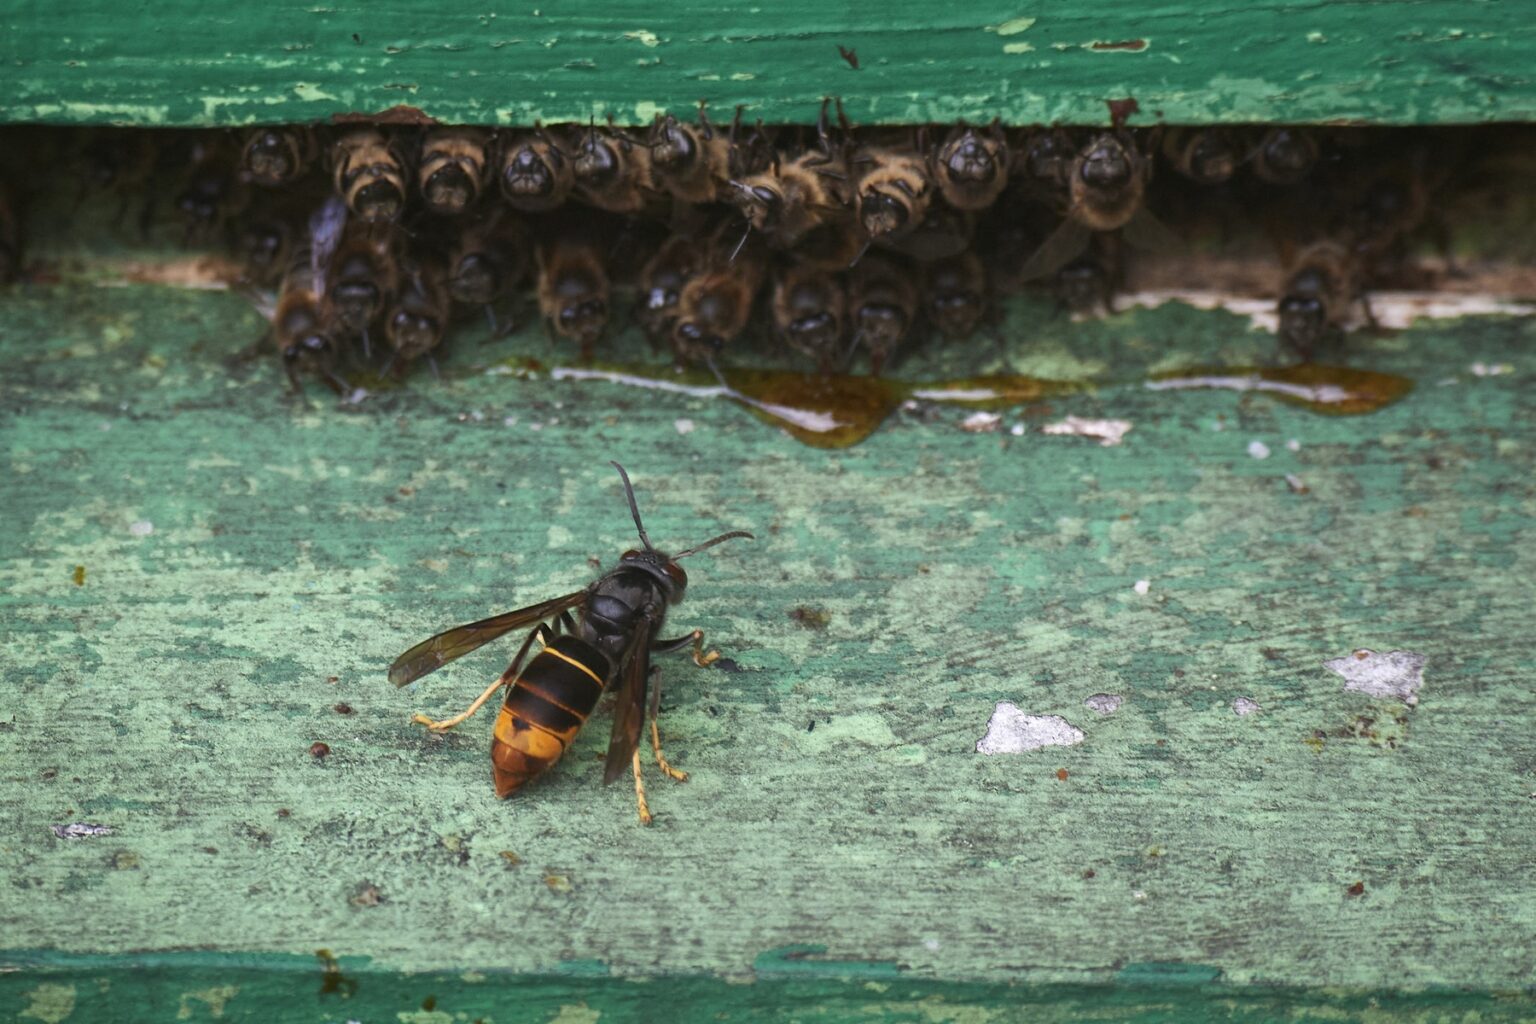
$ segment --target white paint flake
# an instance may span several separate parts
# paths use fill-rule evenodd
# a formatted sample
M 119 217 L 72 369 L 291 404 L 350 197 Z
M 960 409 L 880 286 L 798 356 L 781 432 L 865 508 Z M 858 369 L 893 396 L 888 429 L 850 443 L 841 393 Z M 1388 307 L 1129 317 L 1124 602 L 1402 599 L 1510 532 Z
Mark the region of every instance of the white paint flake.
M 973 433 L 985 433 L 998 431 L 1002 416 L 1000 414 L 987 412 L 977 412 L 966 418 L 960 424 L 962 430 Z
M 1150 581 L 1146 579 L 1138 579 L 1133 585 L 1133 589 L 1136 594 L 1144 596 L 1150 591 Z
M 1117 694 L 1099 693 L 1090 696 L 1083 701 L 1083 705 L 1101 715 L 1107 715 L 1115 713 L 1123 704 L 1123 697 Z
M 154 533 L 154 526 L 152 522 L 148 520 L 139 520 L 130 524 L 128 528 L 131 535 L 138 537 L 147 537 Z
M 1124 436 L 1133 426 L 1129 421 L 1104 419 L 1098 420 L 1069 416 L 1065 420 L 1043 426 L 1041 430 L 1045 434 L 1090 437 L 1099 440 L 1101 446 L 1112 446 L 1120 444 Z
M 1016 437 L 1025 435 L 1026 430 L 1025 425 L 1021 423 L 1016 423 L 1009 428 L 1009 432 L 1011 435 Z
M 55 836 L 61 839 L 74 840 L 112 835 L 115 830 L 110 826 L 84 822 L 75 822 L 64 824 L 55 824 L 50 826 Z
M 1403 700 L 1410 708 L 1418 703 L 1418 691 L 1422 685 L 1426 656 L 1412 652 L 1393 651 L 1383 654 L 1367 649 L 1356 649 L 1351 655 L 1323 662 L 1324 667 L 1336 673 L 1345 679 L 1344 689 L 1379 697 L 1391 697 Z
M 1253 440 L 1247 447 L 1247 452 L 1249 456 L 1255 459 L 1266 459 L 1270 456 L 1271 452 L 1270 448 L 1261 441 Z
M 1231 706 L 1233 713 L 1239 716 L 1246 716 L 1261 710 L 1261 705 L 1257 702 L 1247 697 L 1238 697 L 1232 701 Z
M 692 433 L 696 427 L 694 421 L 689 418 L 680 418 L 674 421 L 674 427 L 678 434 L 685 435 Z
M 1307 484 L 1298 476 L 1292 473 L 1287 473 L 1284 478 L 1288 486 L 1293 493 L 1300 494 L 1308 494 L 1310 489 Z
M 1047 746 L 1071 746 L 1083 742 L 1085 734 L 1062 717 L 1054 715 L 1040 716 L 1026 714 L 1012 702 L 1003 701 L 997 703 L 987 726 L 987 733 L 975 745 L 976 752 L 989 755 L 1021 753 Z
M 1285 447 L 1292 452 L 1296 452 L 1300 450 L 1302 446 L 1299 440 L 1294 438 L 1286 440 Z
M 1470 370 L 1473 375 L 1481 377 L 1498 376 L 1513 372 L 1513 366 L 1506 363 L 1490 364 L 1479 361 L 1471 364 Z

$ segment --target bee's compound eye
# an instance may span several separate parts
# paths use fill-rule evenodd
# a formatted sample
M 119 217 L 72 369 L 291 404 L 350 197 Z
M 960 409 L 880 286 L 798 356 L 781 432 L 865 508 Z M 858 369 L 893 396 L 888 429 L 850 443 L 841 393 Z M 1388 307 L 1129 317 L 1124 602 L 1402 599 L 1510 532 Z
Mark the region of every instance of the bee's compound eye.
M 778 206 L 781 202 L 781 198 L 779 194 L 771 189 L 763 186 L 754 186 L 751 190 L 753 195 L 757 200 L 765 205 L 772 207 Z

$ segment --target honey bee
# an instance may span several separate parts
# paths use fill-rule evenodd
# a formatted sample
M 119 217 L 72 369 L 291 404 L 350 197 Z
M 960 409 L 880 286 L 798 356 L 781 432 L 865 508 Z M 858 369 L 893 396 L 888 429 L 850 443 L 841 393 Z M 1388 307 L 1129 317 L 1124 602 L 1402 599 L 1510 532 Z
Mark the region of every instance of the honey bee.
M 301 369 L 316 373 L 334 392 L 342 393 L 347 386 L 337 373 L 338 350 L 337 341 L 326 326 L 323 310 L 325 283 L 323 262 L 311 245 L 303 245 L 296 250 L 281 284 L 269 334 L 282 358 L 284 369 L 294 393 L 302 394 Z
M 972 335 L 981 322 L 987 310 L 987 279 L 984 266 L 975 252 L 967 251 L 955 257 L 924 266 L 924 310 L 928 320 L 947 340 L 962 340 Z
M 385 334 L 393 350 L 387 368 L 395 366 L 397 375 L 411 362 L 426 356 L 435 374 L 438 370 L 431 354 L 443 341 L 449 324 L 451 305 L 444 269 L 435 257 L 427 256 L 415 260 L 401 271 L 401 282 L 385 322 Z
M 516 216 L 495 217 L 461 233 L 449 257 L 449 290 L 454 301 L 466 306 L 483 307 L 493 333 L 499 336 L 510 332 L 515 325 L 509 316 L 504 322 L 498 318 L 496 307 L 507 300 L 527 273 L 530 262 L 529 241 L 526 226 Z
M 1179 174 L 1203 185 L 1218 185 L 1230 180 L 1237 168 L 1239 154 L 1230 133 L 1220 128 L 1175 128 L 1164 134 L 1162 141 L 1163 155 Z
M 1358 302 L 1368 322 L 1375 324 L 1367 299 L 1359 283 L 1354 257 L 1346 247 L 1332 240 L 1311 244 L 1299 254 L 1287 274 L 1278 306 L 1280 344 L 1308 362 L 1325 343 L 1336 343 L 1341 337 L 1351 306 Z
M 499 182 L 502 193 L 514 208 L 527 212 L 542 212 L 557 208 L 565 202 L 576 184 L 571 160 L 556 142 L 539 126 L 534 131 L 514 137 L 503 148 Z
M 397 220 L 403 212 L 406 196 L 406 172 L 389 139 L 376 128 L 361 128 L 349 132 L 337 140 L 333 153 L 334 183 L 336 193 L 344 199 L 352 214 L 367 223 L 383 223 Z
M 1034 130 L 1028 135 L 1018 159 L 1026 179 L 1039 189 L 1049 192 L 1066 191 L 1071 177 L 1072 166 L 1079 152 L 1068 131 L 1058 128 Z
M 844 353 L 843 341 L 847 310 L 847 297 L 842 279 L 818 267 L 790 261 L 779 267 L 774 276 L 770 307 L 775 327 L 780 337 L 789 347 L 815 361 L 823 374 L 830 374 Z
M 643 209 L 651 200 L 650 153 L 621 131 L 610 127 L 602 132 L 591 125 L 574 140 L 572 165 L 577 195 L 593 207 L 617 213 L 634 213 Z
M 292 184 L 305 175 L 314 164 L 319 154 L 319 145 L 314 131 L 305 127 L 289 127 L 269 126 L 254 129 L 248 133 L 242 148 L 240 166 L 243 179 L 262 187 L 275 188 Z
M 681 294 L 688 281 L 698 272 L 701 260 L 699 240 L 689 235 L 679 233 L 669 237 L 646 262 L 640 274 L 636 318 L 653 344 L 670 336 L 675 323 Z
M 400 236 L 394 232 L 381 232 L 370 225 L 355 223 L 345 231 L 331 261 L 325 296 L 325 312 L 328 324 L 333 324 L 337 337 L 361 339 L 365 357 L 372 354 L 370 330 L 393 300 L 400 287 L 399 259 L 402 246 Z
M 648 140 L 651 176 L 655 184 L 683 203 L 702 204 L 724 200 L 728 181 L 740 174 L 740 159 L 736 140 L 743 108 L 738 106 L 728 134 L 710 121 L 701 101 L 696 125 L 683 124 L 670 114 L 656 116 Z
M 241 284 L 261 288 L 272 288 L 278 285 L 290 262 L 297 233 L 293 224 L 281 217 L 265 217 L 246 223 L 241 230 L 238 245 L 238 252 L 242 260 Z
M 22 256 L 19 224 L 15 213 L 11 191 L 4 180 L 0 180 L 0 284 L 8 283 L 19 276 Z
M 418 188 L 429 211 L 445 216 L 459 216 L 478 202 L 486 185 L 489 165 L 487 155 L 488 134 L 482 130 L 468 127 L 433 128 L 424 138 L 417 173 Z
M 1024 280 L 1049 274 L 1081 254 L 1090 243 L 1092 232 L 1123 230 L 1127 240 L 1143 248 L 1167 250 L 1179 247 L 1178 239 L 1144 208 L 1143 201 L 1154 163 L 1127 130 L 1120 128 L 1093 136 L 1072 162 L 1068 185 L 1069 200 L 1064 220 L 1023 267 L 1019 277 Z
M 1319 156 L 1319 148 L 1315 135 L 1306 129 L 1294 127 L 1273 127 L 1264 132 L 1251 153 L 1252 168 L 1255 175 L 1267 183 L 1281 185 L 1296 184 L 1308 176 L 1316 164 Z
M 747 220 L 751 228 L 765 235 L 776 248 L 789 249 L 813 229 L 844 219 L 847 213 L 848 168 L 844 159 L 834 150 L 828 123 L 829 100 L 824 100 L 817 126 L 818 144 L 787 161 L 782 153 L 775 153 L 767 169 L 729 182 L 732 191 L 729 197 Z
M 212 140 L 199 140 L 193 144 L 190 166 L 185 186 L 176 198 L 176 206 L 185 219 L 184 243 L 208 240 L 243 208 L 246 196 L 235 170 L 231 154 Z
M 933 191 L 925 160 L 918 152 L 895 148 L 876 148 L 855 156 L 853 163 L 870 165 L 859 178 L 855 192 L 855 203 L 858 220 L 869 238 L 874 240 L 906 234 L 921 223 L 927 211 Z
M 928 208 L 922 220 L 905 232 L 883 236 L 874 240 L 877 245 L 924 263 L 956 256 L 971 246 L 975 233 L 976 213 L 954 209 L 937 196 Z M 856 260 L 843 265 L 851 266 L 856 264 Z
M 919 285 L 916 276 L 906 262 L 896 257 L 873 253 L 864 258 L 849 272 L 848 307 L 851 313 L 854 348 L 861 346 L 868 352 L 871 374 L 877 376 L 908 335 L 917 316 L 919 305 Z
M 610 283 L 599 245 L 587 232 L 568 230 L 539 245 L 537 252 L 538 279 L 537 293 L 539 307 L 550 335 L 564 337 L 578 343 L 582 360 L 589 360 L 608 323 L 610 303 Z
M 675 356 L 682 362 L 710 361 L 745 330 L 766 269 L 766 253 L 762 241 L 755 235 L 746 239 L 732 252 L 722 232 L 718 231 L 706 250 L 706 259 L 699 272 L 687 281 L 679 297 L 676 321 L 671 334 Z
M 1007 184 L 1010 159 L 1007 141 L 999 122 L 995 120 L 984 135 L 962 122 L 953 129 L 943 143 L 934 148 L 929 157 L 929 173 L 944 199 L 957 210 L 973 211 L 983 209 L 994 203 Z

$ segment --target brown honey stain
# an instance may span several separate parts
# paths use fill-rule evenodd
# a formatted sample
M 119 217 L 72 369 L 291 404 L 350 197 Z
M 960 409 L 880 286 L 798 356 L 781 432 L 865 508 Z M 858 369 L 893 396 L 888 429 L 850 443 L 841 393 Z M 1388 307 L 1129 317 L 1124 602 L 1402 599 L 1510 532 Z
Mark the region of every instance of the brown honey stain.
M 732 369 L 717 379 L 699 370 L 676 371 L 652 366 L 595 364 L 587 367 L 553 367 L 551 380 L 595 380 L 677 393 L 696 398 L 727 398 L 745 406 L 756 416 L 810 446 L 829 449 L 849 447 L 868 438 L 903 402 L 912 399 L 984 410 L 1001 410 L 1087 390 L 1092 384 L 1011 374 L 998 374 L 925 382 L 906 382 L 866 376 L 816 374 L 782 370 Z M 1404 397 L 1414 386 L 1409 379 L 1373 371 L 1307 364 L 1280 368 L 1197 368 L 1156 377 L 1145 382 L 1151 390 L 1221 389 L 1264 392 L 1317 413 L 1352 416 L 1375 411 Z M 511 373 L 510 363 L 494 372 Z
M 1148 44 L 1142 39 L 1129 40 L 1112 42 L 1096 41 L 1090 45 L 1090 49 L 1097 51 L 1141 51 L 1146 49 Z
M 74 583 L 77 587 L 84 586 L 86 579 L 86 569 L 84 565 L 76 565 L 73 570 L 72 577 Z
M 725 377 L 733 399 L 747 406 L 758 418 L 779 427 L 807 445 L 822 448 L 847 448 L 869 437 L 900 403 L 906 388 L 883 378 L 842 375 L 821 375 L 781 371 L 747 370 L 733 371 Z

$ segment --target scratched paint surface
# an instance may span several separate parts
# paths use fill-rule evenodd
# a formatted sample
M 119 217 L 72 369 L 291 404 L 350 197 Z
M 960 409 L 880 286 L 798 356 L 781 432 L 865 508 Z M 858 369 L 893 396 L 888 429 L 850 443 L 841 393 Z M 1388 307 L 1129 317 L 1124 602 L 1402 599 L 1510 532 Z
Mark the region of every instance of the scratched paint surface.
M 401 2 L 317 4 L 290 0 L 213 14 L 189 0 L 158 4 L 152 26 L 137 8 L 88 0 L 63 15 L 44 3 L 11 4 L 0 16 L 0 65 L 8 69 L 0 120 L 157 125 L 210 125 L 327 118 L 336 113 L 411 105 L 445 120 L 520 124 L 614 116 L 619 123 L 647 123 L 658 109 L 689 110 L 702 98 L 722 112 L 741 102 L 769 122 L 808 121 L 823 95 L 846 96 L 851 116 L 869 124 L 1002 118 L 1015 123 L 1104 122 L 1103 99 L 1135 94 L 1146 113 L 1186 122 L 1358 120 L 1417 124 L 1531 119 L 1536 113 L 1536 25 L 1520 0 L 1390 0 L 1366 4 L 1280 0 L 1260 5 L 1217 5 L 1168 0 L 1153 3 L 1053 4 L 1040 0 L 996 0 L 950 5 L 911 0 L 828 5 L 811 1 L 709 7 L 556 0 L 540 5 L 484 4 L 454 12 Z M 840 55 L 840 46 L 855 53 L 858 69 Z
M 1532 983 L 1536 892 L 1527 884 L 1536 790 L 1536 654 L 1528 640 L 1536 551 L 1530 322 L 1489 317 L 1355 340 L 1353 362 L 1416 380 L 1406 399 L 1370 417 L 1324 418 L 1255 394 L 1147 391 L 1146 372 L 1263 359 L 1273 341 L 1234 316 L 1173 306 L 1076 325 L 1020 300 L 1002 330 L 1015 369 L 1100 386 L 1005 416 L 994 434 L 962 431 L 966 410 L 915 408 L 845 452 L 806 448 L 727 403 L 600 384 L 483 374 L 475 368 L 517 353 L 554 358 L 540 336 L 488 343 L 469 326 L 442 368 L 349 410 L 296 407 L 273 365 L 225 367 L 260 322 L 236 296 L 82 282 L 13 290 L 0 305 L 0 425 L 7 476 L 0 550 L 0 874 L 0 931 L 11 948 L 94 955 L 180 950 L 309 957 L 323 946 L 381 972 L 443 970 L 761 977 L 764 957 L 800 944 L 867 978 L 1112 986 L 1135 964 L 1171 964 L 1239 993 L 1260 985 L 1520 989 Z M 382 677 L 392 656 L 437 628 L 574 589 L 634 540 L 609 458 L 628 464 L 653 537 L 680 544 L 740 526 L 759 535 L 691 560 L 692 589 L 671 625 L 703 628 L 740 671 L 664 665 L 663 733 L 687 784 L 651 778 L 655 827 L 637 826 L 628 787 L 599 785 L 604 716 L 552 775 L 509 803 L 492 798 L 485 717 L 444 739 L 423 735 L 408 715 L 460 708 L 502 664 L 507 645 L 478 653 L 401 693 Z M 1418 706 L 1352 692 L 1322 663 L 1364 648 L 1425 656 Z M 991 757 L 974 751 L 999 701 L 1081 728 L 1083 743 Z M 911 374 L 998 369 L 998 341 L 984 338 L 916 359 Z M 1131 422 L 1119 446 L 1040 431 L 1069 415 Z M 17 1013 L 40 980 L 25 971 L 4 989 Z M 105 824 L 112 834 L 64 840 L 52 825 Z M 1124 697 L 1108 716 L 1083 705 L 1102 692 Z M 626 336 L 617 354 L 643 358 L 644 344 Z

